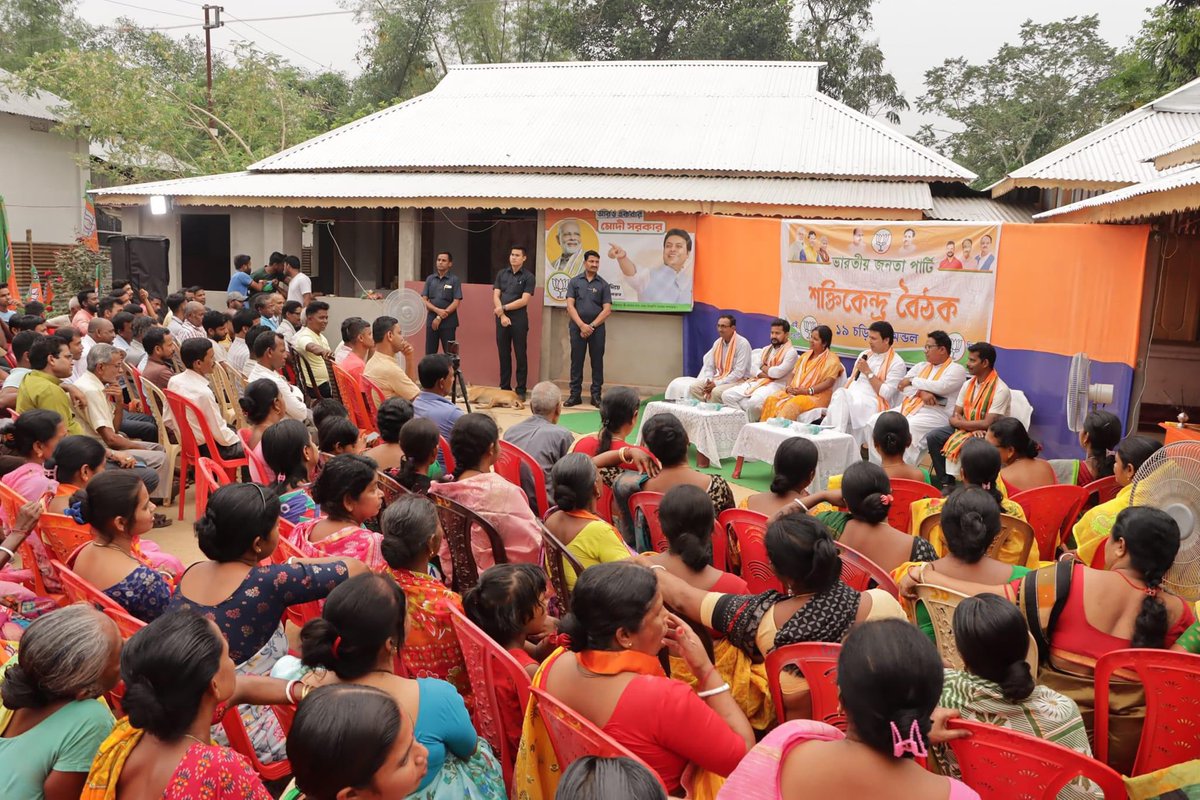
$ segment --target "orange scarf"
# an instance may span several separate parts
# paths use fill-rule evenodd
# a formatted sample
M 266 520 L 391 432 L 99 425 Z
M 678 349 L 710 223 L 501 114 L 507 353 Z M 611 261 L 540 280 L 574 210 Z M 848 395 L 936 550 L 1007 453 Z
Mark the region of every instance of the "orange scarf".
M 656 677 L 665 677 L 661 664 L 657 657 L 640 652 L 627 650 L 619 651 L 585 650 L 577 654 L 578 662 L 591 673 L 602 675 L 615 675 L 627 672 Z
M 795 369 L 791 386 L 802 389 L 809 388 L 816 383 L 831 352 L 827 349 L 813 359 L 811 350 L 805 354 Z
M 887 374 L 895 357 L 895 352 L 894 348 L 889 348 L 887 358 L 883 366 L 876 374 L 886 383 Z M 877 402 L 878 410 L 882 412 L 888 410 L 889 406 L 887 401 L 877 391 Z
M 786 352 L 786 348 L 790 345 L 786 344 L 771 348 L 773 352 L 768 359 L 763 359 L 760 369 L 779 366 L 783 362 Z M 763 387 L 771 383 L 776 379 L 768 378 L 762 379 L 757 379 L 751 389 L 753 391 Z
M 964 400 L 964 416 L 969 421 L 978 421 L 984 418 L 987 414 L 995 394 L 996 384 L 998 377 L 994 368 L 985 380 L 981 382 L 976 378 L 972 378 L 968 383 L 967 390 Z M 957 460 L 962 447 L 968 439 L 972 437 L 972 432 L 956 430 L 947 441 L 943 448 L 943 454 L 952 460 Z
M 919 396 L 919 394 L 914 393 L 914 395 L 904 400 L 901 409 L 901 413 L 906 417 L 911 415 L 924 406 L 924 402 Z M 940 367 L 933 376 L 934 381 L 940 380 L 944 372 L 952 362 L 948 358 Z M 921 379 L 928 379 L 934 366 L 933 364 L 927 362 L 919 377 Z
M 731 339 L 728 345 L 724 340 L 719 338 L 714 349 L 714 368 L 716 371 L 715 378 L 718 379 L 723 377 L 731 372 L 736 352 L 736 338 Z

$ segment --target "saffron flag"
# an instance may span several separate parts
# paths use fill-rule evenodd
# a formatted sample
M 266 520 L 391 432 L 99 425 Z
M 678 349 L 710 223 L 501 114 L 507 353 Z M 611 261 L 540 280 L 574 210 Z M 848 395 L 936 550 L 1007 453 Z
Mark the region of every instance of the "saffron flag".
M 30 268 L 31 276 L 29 294 L 29 300 L 44 303 L 42 288 L 38 272 L 35 264 L 31 260 Z
M 20 297 L 15 274 L 15 265 L 13 259 L 13 252 L 8 228 L 8 224 L 3 197 L 0 197 L 0 283 L 6 283 L 14 302 Z
M 86 189 L 83 196 L 83 205 L 81 231 L 80 239 L 87 248 L 94 253 L 99 253 L 99 246 L 95 210 L 94 205 Z

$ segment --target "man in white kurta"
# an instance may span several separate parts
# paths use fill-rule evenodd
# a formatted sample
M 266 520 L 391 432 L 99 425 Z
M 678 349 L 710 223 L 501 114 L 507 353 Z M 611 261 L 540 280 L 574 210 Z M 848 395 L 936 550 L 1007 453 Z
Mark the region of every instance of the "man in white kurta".
M 968 376 L 965 368 L 951 359 L 952 341 L 944 331 L 933 331 L 928 336 L 924 348 L 926 361 L 913 366 L 898 386 L 903 398 L 896 410 L 907 418 L 912 441 L 904 455 L 905 462 L 915 466 L 925 448 L 925 439 L 929 432 L 947 425 L 958 393 Z M 875 414 L 868 423 L 867 441 L 872 440 L 873 428 L 880 414 Z M 868 447 L 871 460 L 879 464 L 880 457 L 873 447 Z
M 900 399 L 899 383 L 905 376 L 907 365 L 893 348 L 894 330 L 890 323 L 879 321 L 870 325 L 868 331 L 868 349 L 860 354 L 845 386 L 836 390 L 833 394 L 823 426 L 851 434 L 859 445 L 868 443 L 868 424 L 874 415 L 895 405 Z
M 719 317 L 717 322 L 718 338 L 704 357 L 702 369 L 696 378 L 684 377 L 673 379 L 665 391 L 665 400 L 680 400 L 692 397 L 706 401 L 720 397 L 722 391 L 728 387 L 751 378 L 751 357 L 752 349 L 747 339 L 736 332 L 736 318 L 729 313 Z
M 723 390 L 719 396 L 724 405 L 745 411 L 750 422 L 758 422 L 767 397 L 785 388 L 787 380 L 794 368 L 798 355 L 789 339 L 790 325 L 786 320 L 778 318 L 772 321 L 770 331 L 770 346 L 761 350 L 756 363 L 752 365 L 753 377 Z

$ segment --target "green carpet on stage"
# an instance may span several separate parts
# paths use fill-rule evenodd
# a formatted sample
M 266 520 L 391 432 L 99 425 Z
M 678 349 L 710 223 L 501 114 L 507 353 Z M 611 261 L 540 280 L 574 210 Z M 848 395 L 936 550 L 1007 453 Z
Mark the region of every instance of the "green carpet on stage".
M 740 478 L 735 480 L 731 476 L 736 461 L 731 458 L 722 460 L 722 468 L 701 470 L 710 474 L 721 474 L 729 481 L 757 491 L 767 491 L 773 476 L 772 466 L 766 463 L 750 461 L 745 462 Z M 596 434 L 600 428 L 600 414 L 589 406 L 586 410 L 564 409 L 559 421 L 562 426 L 581 435 Z M 663 399 L 663 395 L 659 394 L 645 399 L 640 407 L 644 410 L 646 403 Z M 695 449 L 693 445 L 689 450 L 689 462 L 695 467 Z M 637 430 L 631 435 L 630 441 L 637 441 Z

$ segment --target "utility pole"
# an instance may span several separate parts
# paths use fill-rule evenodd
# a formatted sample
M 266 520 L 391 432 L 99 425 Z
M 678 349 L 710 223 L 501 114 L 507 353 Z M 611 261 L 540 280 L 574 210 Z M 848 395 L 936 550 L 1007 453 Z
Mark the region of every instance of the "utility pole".
M 207 87 L 206 94 L 208 114 L 213 115 L 212 86 L 211 30 L 224 26 L 220 17 L 223 7 L 207 4 L 203 6 L 206 53 L 206 65 Z M 209 128 L 214 127 L 210 121 Z

